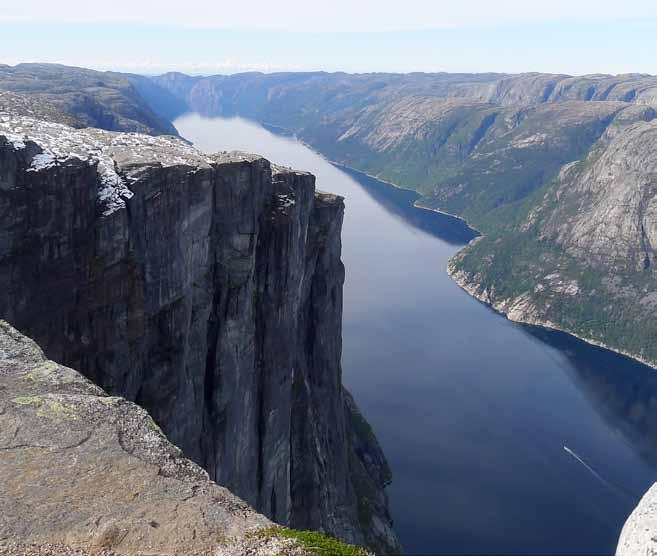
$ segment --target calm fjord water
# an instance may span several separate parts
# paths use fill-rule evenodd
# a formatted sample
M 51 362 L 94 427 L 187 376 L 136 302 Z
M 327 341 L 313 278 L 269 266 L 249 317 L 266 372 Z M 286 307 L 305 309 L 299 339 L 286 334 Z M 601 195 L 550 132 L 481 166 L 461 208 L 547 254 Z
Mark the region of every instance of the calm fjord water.
M 408 554 L 612 554 L 623 522 L 644 491 L 657 479 L 657 372 L 628 359 L 584 343 L 566 335 L 513 324 L 462 292 L 445 273 L 447 261 L 471 236 L 463 224 L 452 218 L 410 207 L 415 196 L 358 173 L 339 169 L 294 139 L 278 136 L 250 121 L 185 115 L 174 123 L 182 135 L 207 152 L 236 149 L 260 153 L 275 162 L 315 173 L 318 188 L 345 196 L 346 210 L 343 237 L 343 259 L 346 267 L 343 364 L 344 380 L 372 425 L 390 461 L 394 476 L 389 492 L 396 529 Z

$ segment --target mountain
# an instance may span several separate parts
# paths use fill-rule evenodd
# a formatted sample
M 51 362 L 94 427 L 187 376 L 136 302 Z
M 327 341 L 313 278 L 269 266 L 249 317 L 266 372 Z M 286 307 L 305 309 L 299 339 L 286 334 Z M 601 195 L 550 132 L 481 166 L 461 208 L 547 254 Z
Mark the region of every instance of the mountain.
M 204 154 L 179 138 L 111 132 L 92 128 L 80 129 L 34 117 L 44 106 L 39 94 L 21 96 L 18 109 L 0 114 L 0 262 L 0 315 L 39 344 L 49 358 L 81 372 L 109 394 L 127 399 L 146 409 L 173 444 L 223 486 L 274 521 L 300 529 L 320 529 L 355 544 L 371 546 L 381 553 L 398 553 L 400 548 L 392 529 L 384 489 L 391 472 L 374 436 L 341 381 L 342 287 L 345 272 L 340 258 L 343 200 L 335 195 L 316 192 L 313 175 L 274 166 L 260 156 L 241 153 Z M 2 451 L 0 461 L 12 454 Z
M 450 261 L 448 271 L 462 288 L 513 320 L 561 330 L 657 367 L 657 123 L 657 77 L 646 75 L 594 75 L 578 77 L 540 74 L 504 75 L 448 75 L 246 74 L 226 77 L 190 78 L 166 75 L 154 79 L 157 84 L 182 98 L 191 109 L 207 115 L 241 115 L 291 131 L 330 159 L 420 192 L 418 205 L 459 216 L 482 233 Z M 655 487 L 651 488 L 627 521 L 618 544 L 618 554 L 629 555 L 651 552 L 655 535 Z
M 453 259 L 448 270 L 467 291 L 518 321 L 558 328 L 657 366 L 657 325 L 651 299 L 655 289 L 653 189 L 656 180 L 651 161 L 657 144 L 653 131 L 657 105 L 657 77 L 646 75 L 594 75 L 578 77 L 544 74 L 505 75 L 501 74 L 364 74 L 358 75 L 317 73 L 309 74 L 247 74 L 198 78 L 167 74 L 153 80 L 185 101 L 191 109 L 210 115 L 238 114 L 289 130 L 333 160 L 422 193 L 418 205 L 460 216 L 484 234 Z
M 164 134 L 178 135 L 171 122 L 156 113 L 131 81 L 119 74 L 51 64 L 19 64 L 15 66 L 0 66 L 0 90 L 29 96 L 42 102 L 46 102 L 71 119 L 69 123 L 77 127 L 95 127 L 115 131 L 139 132 L 157 135 Z
M 503 209 L 500 214 L 507 214 L 507 224 L 494 229 L 458 255 L 451 263 L 450 270 L 461 285 L 513 319 L 563 329 L 589 341 L 613 348 L 653 366 L 657 366 L 655 305 L 656 289 L 654 267 L 657 243 L 655 212 L 657 206 L 656 193 L 657 120 L 651 120 L 652 108 L 633 107 L 620 112 L 586 156 L 562 167 L 558 174 L 517 205 Z

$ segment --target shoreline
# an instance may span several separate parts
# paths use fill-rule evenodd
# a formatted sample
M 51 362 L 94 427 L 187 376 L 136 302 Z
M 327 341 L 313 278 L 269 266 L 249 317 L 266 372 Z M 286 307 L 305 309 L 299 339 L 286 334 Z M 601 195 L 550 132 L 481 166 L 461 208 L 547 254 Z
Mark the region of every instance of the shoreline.
M 474 238 L 463 247 L 463 249 L 469 245 L 479 237 L 483 237 L 483 233 L 464 218 L 460 216 L 438 209 L 424 206 L 418 204 L 418 201 L 415 201 L 413 205 L 414 207 L 419 209 L 424 210 L 435 212 L 445 216 L 448 216 L 456 219 L 462 222 L 469 228 L 478 234 L 478 236 Z
M 483 237 L 483 233 L 462 217 L 439 209 L 424 206 L 418 203 L 422 199 L 422 195 L 415 190 L 387 180 L 378 175 L 374 175 L 343 163 L 330 159 L 311 145 L 286 128 L 265 122 L 257 122 L 274 134 L 276 129 L 282 130 L 285 134 L 284 137 L 291 137 L 310 150 L 334 166 L 361 174 L 375 180 L 399 190 L 417 195 L 419 197 L 410 205 L 416 209 L 434 212 L 460 221 L 466 225 L 469 229 Z M 476 237 L 469 241 L 464 247 L 476 239 Z
M 287 129 L 281 126 L 263 121 L 255 121 L 259 124 L 272 133 L 276 134 L 277 129 L 282 131 L 281 135 L 288 138 L 292 138 L 328 162 L 332 165 L 352 171 L 356 172 L 363 175 L 400 190 L 414 194 L 421 198 L 421 196 L 417 191 L 389 181 L 379 176 L 371 174 L 348 165 L 331 159 L 318 150 L 313 146 L 302 139 L 294 132 Z M 422 208 L 428 210 L 434 210 L 426 207 L 416 206 L 414 202 L 413 206 L 417 208 Z M 443 213 L 449 216 L 463 220 L 459 216 Z
M 509 321 L 515 323 L 527 326 L 533 326 L 563 333 L 573 337 L 590 345 L 607 350 L 635 361 L 653 370 L 657 370 L 657 361 L 653 362 L 626 351 L 612 347 L 595 339 L 583 337 L 574 332 L 561 327 L 555 323 L 539 319 L 532 320 L 518 316 L 511 315 L 502 308 L 502 303 L 492 303 L 479 293 L 476 285 L 459 276 L 459 273 L 465 275 L 462 271 L 457 271 L 453 265 L 453 259 L 459 255 L 462 251 L 475 242 L 484 237 L 483 233 L 472 225 L 464 218 L 438 209 L 422 206 L 417 203 L 422 197 L 417 191 L 404 187 L 389 181 L 339 162 L 330 159 L 300 138 L 294 133 L 280 126 L 263 122 L 257 122 L 262 125 L 288 132 L 287 137 L 291 137 L 330 163 L 338 167 L 354 171 L 400 190 L 410 192 L 418 195 L 418 199 L 411 205 L 418 209 L 432 211 L 459 220 L 479 235 L 471 240 L 465 245 L 447 261 L 446 273 L 459 287 L 469 295 Z
M 455 269 L 452 260 L 453 256 L 448 263 L 447 273 L 454 282 L 466 293 L 509 321 L 526 326 L 530 326 L 563 333 L 575 338 L 589 345 L 604 349 L 632 360 L 645 366 L 652 370 L 657 370 L 657 363 L 620 349 L 615 348 L 595 339 L 585 337 L 564 328 L 553 322 L 537 318 L 524 317 L 520 314 L 510 314 L 505 308 L 508 303 L 517 304 L 523 298 L 508 299 L 503 302 L 493 302 L 479 291 L 478 286 L 480 285 L 465 279 L 465 272 Z

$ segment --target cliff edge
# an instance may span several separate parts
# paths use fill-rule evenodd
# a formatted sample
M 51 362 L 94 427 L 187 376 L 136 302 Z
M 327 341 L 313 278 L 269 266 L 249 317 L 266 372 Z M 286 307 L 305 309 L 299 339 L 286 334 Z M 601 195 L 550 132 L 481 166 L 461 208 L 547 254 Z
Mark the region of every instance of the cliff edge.
M 0 301 L 0 315 L 40 344 L 49 358 L 77 369 L 110 394 L 124 397 L 146 409 L 171 441 L 208 472 L 210 477 L 276 522 L 300 529 L 316 529 L 381 552 L 399 553 L 383 489 L 390 477 L 383 454 L 366 426 L 353 431 L 354 406 L 343 391 L 340 368 L 343 267 L 340 258 L 343 199 L 315 191 L 313 175 L 273 166 L 261 157 L 239 153 L 205 155 L 180 139 L 82 129 L 6 112 L 0 117 L 0 286 L 7 294 Z
M 21 541 L 25 543 L 59 543 L 86 549 L 105 548 L 129 552 L 147 549 L 153 552 L 173 553 L 188 550 L 192 553 L 208 552 L 217 547 L 219 540 L 245 536 L 248 532 L 272 526 L 271 522 L 228 491 L 210 481 L 206 472 L 183 456 L 181 451 L 168 442 L 159 428 L 143 409 L 123 398 L 111 397 L 75 371 L 47 359 L 37 345 L 4 322 L 0 321 L 0 470 L 4 484 L 0 492 L 0 541 Z
M 48 360 L 38 346 L 4 321 L 0 322 L 0 469 L 4 481 L 0 494 L 3 511 L 0 517 L 0 554 L 4 556 L 115 556 L 122 554 L 157 554 L 163 556 L 273 556 L 283 553 L 289 556 L 369 556 L 368 552 L 319 534 L 279 528 L 227 490 L 211 481 L 205 471 L 182 455 L 181 451 L 170 443 L 148 414 L 137 405 L 119 397 L 111 397 L 76 371 Z

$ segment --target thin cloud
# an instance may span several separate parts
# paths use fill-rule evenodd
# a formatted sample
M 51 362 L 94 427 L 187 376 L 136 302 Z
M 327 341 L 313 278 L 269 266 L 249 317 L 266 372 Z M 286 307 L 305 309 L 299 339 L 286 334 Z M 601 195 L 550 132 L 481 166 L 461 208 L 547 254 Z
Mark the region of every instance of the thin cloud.
M 187 0 L 182 6 L 178 0 L 113 0 L 111 10 L 100 10 L 98 4 L 84 0 L 64 0 L 54 3 L 49 0 L 24 0 L 19 3 L 0 6 L 0 22 L 90 23 L 125 23 L 147 25 L 157 24 L 228 29 L 328 32 L 357 31 L 393 31 L 500 25 L 525 22 L 572 21 L 614 21 L 643 18 L 657 18 L 657 1 L 636 0 L 619 10 L 617 0 L 553 0 L 549 2 L 528 2 L 524 0 L 463 0 L 459 2 L 440 0 L 407 0 L 401 4 L 396 0 L 334 0 L 330 2 L 309 2 L 305 0 L 252 1 L 247 4 L 212 0 Z

